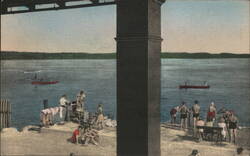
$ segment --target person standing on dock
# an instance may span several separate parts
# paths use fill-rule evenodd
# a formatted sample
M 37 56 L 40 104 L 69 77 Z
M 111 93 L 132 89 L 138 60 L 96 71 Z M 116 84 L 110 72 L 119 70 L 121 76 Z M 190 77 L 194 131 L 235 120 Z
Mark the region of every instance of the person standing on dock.
M 63 124 L 65 119 L 66 112 L 66 108 L 69 103 L 68 99 L 67 101 L 67 96 L 66 95 L 62 95 L 62 96 L 59 101 L 60 107 L 60 119 L 61 121 L 59 122 Z
M 237 127 L 238 119 L 235 115 L 233 111 L 230 111 L 231 115 L 230 113 L 229 119 L 229 123 L 230 137 L 230 142 L 233 142 L 235 145 L 236 141 L 237 128 L 238 126 Z
M 216 107 L 214 103 L 215 102 L 211 102 L 211 104 L 208 109 L 207 118 L 207 124 L 208 122 L 209 126 L 213 126 L 214 122 L 216 118 L 216 114 L 217 112 Z
M 86 96 L 85 92 L 84 92 L 82 89 L 78 95 L 77 93 L 76 102 L 76 106 L 77 106 L 76 110 L 79 111 L 83 111 L 84 113 L 84 108 L 85 110 L 84 105 L 84 104 Z
M 199 117 L 200 113 L 200 107 L 197 100 L 196 101 L 195 99 L 194 104 L 192 107 L 193 119 L 193 125 L 195 129 L 196 122 L 198 117 Z
M 96 122 L 99 130 L 103 129 L 103 123 L 104 119 L 103 110 L 102 104 L 99 104 L 97 108 L 97 121 Z
M 187 129 L 187 120 L 188 114 L 189 112 L 188 107 L 187 107 L 185 102 L 182 102 L 182 105 L 180 107 L 180 112 L 181 124 L 181 128 L 186 129 Z

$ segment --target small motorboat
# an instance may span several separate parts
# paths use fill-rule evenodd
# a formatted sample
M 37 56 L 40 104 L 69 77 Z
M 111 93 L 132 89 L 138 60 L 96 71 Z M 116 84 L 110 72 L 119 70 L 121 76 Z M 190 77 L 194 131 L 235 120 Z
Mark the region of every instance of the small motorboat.
M 56 84 L 60 81 L 32 81 L 31 84 L 34 85 L 45 85 Z
M 181 85 L 180 84 L 179 89 L 208 89 L 211 87 L 208 85 Z
M 60 81 L 56 81 L 46 80 L 43 78 L 41 78 L 39 79 L 36 72 L 35 75 L 33 79 L 32 80 L 31 84 L 34 85 L 47 85 L 56 84 Z
M 186 81 L 184 85 L 179 85 L 179 89 L 208 89 L 211 87 L 207 84 L 206 80 L 203 85 L 189 85 Z

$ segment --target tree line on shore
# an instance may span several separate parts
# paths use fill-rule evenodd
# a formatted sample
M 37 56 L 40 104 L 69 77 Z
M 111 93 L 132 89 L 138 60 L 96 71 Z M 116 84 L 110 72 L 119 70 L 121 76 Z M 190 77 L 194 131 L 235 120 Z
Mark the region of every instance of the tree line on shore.
M 41 59 L 116 59 L 116 53 L 73 53 L 67 52 L 69 53 L 55 53 L 35 52 L 26 52 L 6 51 L 1 51 L 1 60 L 20 60 Z M 179 53 L 161 52 L 161 58 L 170 58 L 191 59 L 202 59 L 223 58 L 250 58 L 250 54 L 244 54 L 224 53 L 215 54 L 207 53 L 189 53 L 185 52 Z

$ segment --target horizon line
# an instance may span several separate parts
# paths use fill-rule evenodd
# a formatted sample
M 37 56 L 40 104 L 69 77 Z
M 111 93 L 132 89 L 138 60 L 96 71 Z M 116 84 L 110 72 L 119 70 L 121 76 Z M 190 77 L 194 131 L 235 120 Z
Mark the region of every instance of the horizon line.
M 118 52 L 109 52 L 99 53 L 83 52 L 45 52 L 37 51 L 39 52 L 31 51 L 13 51 L 5 50 L 1 50 L 0 52 L 10 52 L 25 53 L 32 53 L 47 54 L 82 54 L 80 53 L 85 54 L 115 54 Z M 242 52 L 243 53 L 226 52 L 210 53 L 212 52 L 182 52 L 184 51 L 180 52 L 182 51 L 176 52 L 169 52 L 163 51 L 160 53 L 181 53 L 196 54 L 234 54 L 239 55 L 246 54 L 250 54 L 250 52 L 246 53 Z

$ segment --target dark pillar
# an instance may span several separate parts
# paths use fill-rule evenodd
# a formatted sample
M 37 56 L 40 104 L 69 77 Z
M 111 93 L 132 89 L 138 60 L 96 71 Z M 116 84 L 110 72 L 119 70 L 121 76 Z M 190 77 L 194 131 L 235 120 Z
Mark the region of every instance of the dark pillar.
M 117 156 L 160 156 L 160 70 L 161 34 L 161 25 L 160 18 L 161 12 L 160 10 L 163 0 L 121 0 L 117 2 L 117 85 L 117 118 L 118 122 L 117 133 Z
M 44 99 L 43 102 L 44 109 L 47 109 L 48 107 L 48 100 L 46 99 Z

